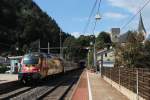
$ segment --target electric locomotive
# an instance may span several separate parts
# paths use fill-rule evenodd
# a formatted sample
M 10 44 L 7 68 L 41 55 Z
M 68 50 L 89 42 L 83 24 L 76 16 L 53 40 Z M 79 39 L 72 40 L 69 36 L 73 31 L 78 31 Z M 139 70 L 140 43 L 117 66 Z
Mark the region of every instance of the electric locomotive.
M 47 55 L 44 53 L 29 53 L 24 55 L 21 61 L 21 66 L 20 70 L 18 74 L 18 80 L 19 80 L 24 83 L 29 82 L 27 81 L 37 80 L 47 77 L 49 75 L 57 74 L 59 73 L 63 73 L 64 71 L 63 60 L 57 57 L 51 56 L 52 55 Z

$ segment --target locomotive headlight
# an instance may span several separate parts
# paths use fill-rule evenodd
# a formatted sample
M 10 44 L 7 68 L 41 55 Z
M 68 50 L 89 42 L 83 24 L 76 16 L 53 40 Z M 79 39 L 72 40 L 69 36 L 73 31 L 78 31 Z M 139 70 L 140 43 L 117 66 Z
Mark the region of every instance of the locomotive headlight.
M 30 70 L 34 69 L 32 68 L 34 67 L 29 67 Z
M 26 71 L 32 71 L 33 67 L 26 67 Z
M 31 69 L 28 67 L 26 67 L 27 72 L 29 70 Z

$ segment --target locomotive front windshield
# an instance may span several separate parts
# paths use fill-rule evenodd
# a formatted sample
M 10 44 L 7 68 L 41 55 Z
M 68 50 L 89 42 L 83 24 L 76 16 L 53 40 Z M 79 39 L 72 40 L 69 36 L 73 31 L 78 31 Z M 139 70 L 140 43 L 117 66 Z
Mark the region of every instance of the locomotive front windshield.
M 23 60 L 23 64 L 28 64 L 26 65 L 31 64 L 38 64 L 39 60 L 39 57 L 34 56 L 30 56 L 26 55 L 28 56 L 24 56 Z

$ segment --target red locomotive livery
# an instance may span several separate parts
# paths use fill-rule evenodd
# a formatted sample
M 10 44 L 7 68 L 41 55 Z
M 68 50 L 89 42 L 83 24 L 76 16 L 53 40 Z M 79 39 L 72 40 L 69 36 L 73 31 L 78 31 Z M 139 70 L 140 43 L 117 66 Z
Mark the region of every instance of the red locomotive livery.
M 28 81 L 41 79 L 47 77 L 48 75 L 59 74 L 57 73 L 62 73 L 64 72 L 64 68 L 65 62 L 61 59 L 60 58 L 49 55 L 47 55 L 44 53 L 29 53 L 24 55 L 21 61 L 21 66 L 20 70 L 18 74 L 18 79 L 24 83 L 26 83 Z M 71 65 L 66 68 L 65 69 L 71 68 L 72 69 L 78 68 L 77 67 L 77 65 L 75 64 L 72 65 L 74 66 Z

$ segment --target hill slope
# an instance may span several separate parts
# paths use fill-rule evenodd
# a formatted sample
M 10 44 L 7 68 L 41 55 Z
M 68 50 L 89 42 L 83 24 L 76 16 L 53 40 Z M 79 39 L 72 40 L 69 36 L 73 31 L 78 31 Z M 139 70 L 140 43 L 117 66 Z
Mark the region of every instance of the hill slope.
M 29 48 L 35 51 L 37 50 L 38 46 L 38 42 L 40 39 L 41 43 L 42 48 L 43 47 L 47 47 L 47 43 L 49 40 L 51 48 L 52 47 L 56 47 L 59 46 L 59 37 L 60 29 L 58 25 L 55 20 L 50 17 L 44 12 L 31 0 L 1 0 L 0 3 L 0 17 L 1 15 L 0 22 L 0 54 L 4 52 L 8 52 L 15 55 L 17 53 L 16 50 L 17 46 L 19 49 L 19 54 L 22 54 L 29 50 Z M 70 35 L 63 32 L 62 35 L 62 41 Z

